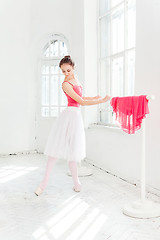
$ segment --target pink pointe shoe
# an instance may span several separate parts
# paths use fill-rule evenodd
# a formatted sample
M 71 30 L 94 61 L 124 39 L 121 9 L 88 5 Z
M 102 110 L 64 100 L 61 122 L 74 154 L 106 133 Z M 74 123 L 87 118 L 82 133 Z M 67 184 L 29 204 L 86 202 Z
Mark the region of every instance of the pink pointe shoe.
M 43 192 L 43 191 L 39 186 L 34 193 L 38 196 Z
M 81 190 L 81 185 L 78 186 L 74 187 L 73 186 L 73 190 L 76 192 L 80 192 Z

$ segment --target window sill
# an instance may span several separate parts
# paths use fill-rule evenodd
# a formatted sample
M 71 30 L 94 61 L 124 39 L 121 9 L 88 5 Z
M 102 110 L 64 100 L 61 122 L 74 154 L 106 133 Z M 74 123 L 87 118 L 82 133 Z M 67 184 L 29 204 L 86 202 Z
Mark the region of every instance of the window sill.
M 121 128 L 119 126 L 115 125 L 109 125 L 105 124 L 107 125 L 103 124 L 97 123 L 93 123 L 89 125 L 88 128 L 89 129 L 94 129 L 94 128 L 98 129 L 98 128 L 102 129 L 115 130 L 121 132 L 122 132 Z

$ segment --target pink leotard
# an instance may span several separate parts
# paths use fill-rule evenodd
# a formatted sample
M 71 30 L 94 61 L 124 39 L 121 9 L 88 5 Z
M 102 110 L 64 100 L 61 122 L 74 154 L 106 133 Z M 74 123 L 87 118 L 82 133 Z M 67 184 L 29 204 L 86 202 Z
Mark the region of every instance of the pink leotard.
M 68 101 L 68 105 L 66 106 L 71 106 L 78 107 L 81 105 L 73 99 L 65 92 L 64 92 L 67 97 Z M 67 82 L 73 86 L 73 90 L 81 97 L 82 97 L 82 86 L 74 85 L 68 81 Z

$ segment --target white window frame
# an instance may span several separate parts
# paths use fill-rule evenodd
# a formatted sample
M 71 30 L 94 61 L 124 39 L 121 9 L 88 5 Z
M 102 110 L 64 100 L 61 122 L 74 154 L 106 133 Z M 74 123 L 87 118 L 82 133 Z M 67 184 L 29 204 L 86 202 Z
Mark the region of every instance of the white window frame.
M 97 82 L 98 94 L 101 95 L 100 86 L 101 82 L 100 75 L 101 68 L 100 70 L 101 61 L 106 61 L 107 59 L 110 60 L 110 75 L 109 79 L 106 79 L 107 82 L 109 86 L 111 86 L 112 72 L 112 60 L 118 57 L 123 56 L 124 63 L 123 78 L 124 85 L 123 88 L 124 95 L 122 96 L 128 96 L 127 89 L 128 78 L 127 73 L 127 66 L 126 57 L 128 52 L 133 51 L 134 51 L 135 54 L 136 47 L 136 43 L 135 42 L 135 46 L 131 48 L 127 48 L 127 24 L 128 24 L 126 15 L 127 11 L 126 12 L 128 0 L 123 0 L 118 4 L 101 16 L 100 17 L 99 8 L 100 0 L 97 0 L 97 11 L 98 21 L 97 20 L 98 37 L 98 80 Z M 119 8 L 123 3 L 124 5 L 124 50 L 115 54 L 111 54 L 112 48 L 112 12 Z M 108 56 L 101 58 L 101 48 L 100 43 L 101 45 L 100 32 L 100 20 L 107 16 L 111 17 L 110 18 L 110 40 L 109 38 L 110 47 L 109 45 L 110 52 L 109 56 Z M 118 126 L 115 121 L 115 119 L 111 116 L 113 116 L 113 112 L 109 102 L 105 107 L 101 104 L 97 106 L 98 110 L 97 123 L 99 125 L 104 125 L 113 127 L 117 127 Z M 101 120 L 101 115 L 102 113 L 106 113 L 106 114 L 110 115 L 110 120 L 112 117 L 112 119 L 111 123 L 108 123 Z M 109 89 L 107 93 L 106 94 L 113 96 L 112 93 L 112 89 Z M 134 81 L 133 94 L 134 96 L 135 86 L 135 78 Z M 111 3 L 112 0 L 110 0 Z M 135 68 L 134 71 L 135 73 Z
M 66 44 L 67 49 L 67 53 L 66 55 L 68 55 L 70 51 L 69 49 L 69 45 L 68 41 L 64 35 L 57 33 L 53 33 L 55 34 L 51 34 L 51 35 L 46 43 L 43 48 L 41 55 L 41 68 L 40 72 L 41 72 L 40 76 L 41 86 L 41 91 L 43 91 L 42 86 L 42 76 L 48 76 L 49 78 L 49 92 L 50 90 L 50 81 L 52 75 L 51 74 L 50 70 L 49 71 L 49 74 L 43 74 L 42 72 L 42 68 L 44 65 L 49 66 L 49 69 L 50 69 L 50 66 L 51 66 L 56 63 L 59 67 L 59 63 L 60 61 L 64 56 L 64 55 L 62 56 L 59 54 L 58 56 L 50 56 L 50 52 L 49 51 L 49 56 L 45 57 L 44 55 L 44 51 L 48 44 L 50 49 L 51 43 L 52 41 L 57 40 L 58 42 L 58 52 L 60 53 L 60 46 L 59 42 L 62 41 Z M 45 105 L 43 105 L 41 100 L 40 101 L 40 113 L 42 118 L 45 118 L 58 117 L 61 111 L 61 109 L 65 108 L 67 104 L 67 100 L 65 105 L 62 105 L 60 102 L 60 91 L 62 91 L 61 85 L 60 82 L 60 77 L 64 75 L 62 73 L 60 69 L 60 67 L 58 70 L 58 103 L 57 105 L 51 105 L 50 102 L 50 98 L 49 100 L 49 104 Z M 58 109 L 58 113 L 57 116 L 52 116 L 51 113 L 51 109 L 52 107 L 56 107 Z M 49 114 L 45 116 L 45 115 L 42 114 L 42 108 L 45 107 L 49 108 Z M 41 92 L 40 96 L 42 99 L 42 94 Z M 55 74 L 53 75 L 57 75 L 57 74 Z M 50 97 L 50 94 L 49 95 Z

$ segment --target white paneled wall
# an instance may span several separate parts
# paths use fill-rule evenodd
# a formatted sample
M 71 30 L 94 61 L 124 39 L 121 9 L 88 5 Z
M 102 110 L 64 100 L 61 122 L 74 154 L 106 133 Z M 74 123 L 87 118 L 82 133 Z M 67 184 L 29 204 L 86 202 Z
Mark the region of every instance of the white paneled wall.
M 5 154 L 22 151 L 26 151 L 35 149 L 35 80 L 33 74 L 33 69 L 31 63 L 31 49 L 30 20 L 30 0 L 9 0 L 6 1 L 2 0 L 0 2 L 0 27 L 1 31 L 0 44 L 0 94 L 0 154 Z

